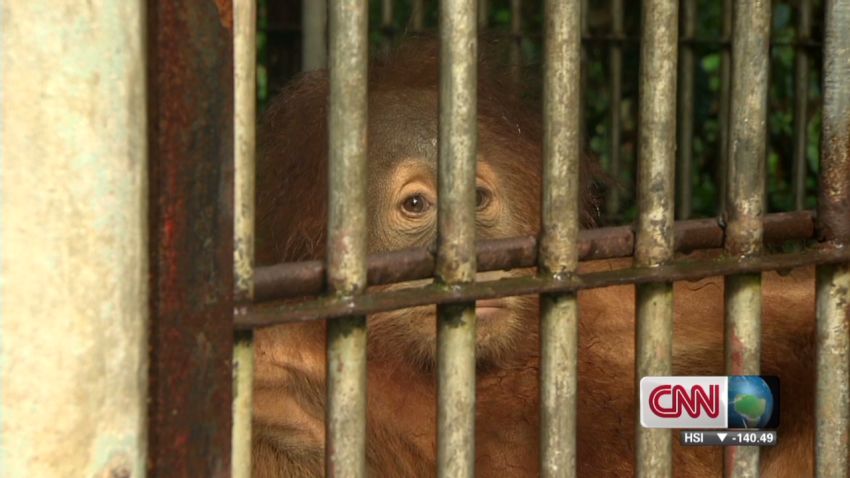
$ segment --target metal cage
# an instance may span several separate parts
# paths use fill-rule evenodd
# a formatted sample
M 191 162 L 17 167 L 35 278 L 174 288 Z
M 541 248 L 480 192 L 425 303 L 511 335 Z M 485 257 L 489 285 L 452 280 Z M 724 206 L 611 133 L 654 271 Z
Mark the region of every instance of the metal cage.
M 818 477 L 847 476 L 850 421 L 850 341 L 847 304 L 850 299 L 850 17 L 850 0 L 825 0 L 823 134 L 818 211 L 764 214 L 764 169 L 771 1 L 725 1 L 729 48 L 724 57 L 729 79 L 724 86 L 726 174 L 722 224 L 712 219 L 674 221 L 675 170 L 689 171 L 689 148 L 675 149 L 677 130 L 686 143 L 692 136 L 691 78 L 694 0 L 644 0 L 640 43 L 639 214 L 635 225 L 579 231 L 577 190 L 581 139 L 583 0 L 545 0 L 543 216 L 541 235 L 475 243 L 473 207 L 476 139 L 476 46 L 478 26 L 487 19 L 486 0 L 442 0 L 440 4 L 440 53 L 439 238 L 436 250 L 416 249 L 366 256 L 365 240 L 367 0 L 305 2 L 305 65 L 324 63 L 324 14 L 329 19 L 328 62 L 330 73 L 330 209 L 327 260 L 253 268 L 256 0 L 226 0 L 185 2 L 105 0 L 90 8 L 87 19 L 43 34 L 52 39 L 66 33 L 92 56 L 109 59 L 100 66 L 78 57 L 53 57 L 47 43 L 37 51 L 46 66 L 61 61 L 60 79 L 82 72 L 114 80 L 123 87 L 114 104 L 74 82 L 67 88 L 90 95 L 93 110 L 123 123 L 85 119 L 86 131 L 108 124 L 102 139 L 63 127 L 48 130 L 42 117 L 23 114 L 13 123 L 5 110 L 24 112 L 27 82 L 47 81 L 49 66 L 31 68 L 12 52 L 28 39 L 9 20 L 36 26 L 42 13 L 25 2 L 3 3 L 3 139 L 4 202 L 31 212 L 69 236 L 84 225 L 100 227 L 102 218 L 62 216 L 59 196 L 29 198 L 21 193 L 56 172 L 30 167 L 20 153 L 27 138 L 56 139 L 44 157 L 55 158 L 69 137 L 82 140 L 78 156 L 112 183 L 113 212 L 121 212 L 127 236 L 91 235 L 106 256 L 68 264 L 88 272 L 95 260 L 110 262 L 132 247 L 134 262 L 122 270 L 113 264 L 100 283 L 143 282 L 143 264 L 150 264 L 147 288 L 121 290 L 102 304 L 140 302 L 131 324 L 100 341 L 106 351 L 130 343 L 138 353 L 119 355 L 122 365 L 144 371 L 144 346 L 150 345 L 149 381 L 135 381 L 136 399 L 121 401 L 133 435 L 93 454 L 112 476 L 129 476 L 146 468 L 151 476 L 250 476 L 252 330 L 293 321 L 328 320 L 327 473 L 334 476 L 365 476 L 366 314 L 426 304 L 438 305 L 438 476 L 474 476 L 475 300 L 512 295 L 541 295 L 541 473 L 546 476 L 575 475 L 579 289 L 636 283 L 636 377 L 671 374 L 673 281 L 724 274 L 726 283 L 726 367 L 729 374 L 756 374 L 759 370 L 762 271 L 817 265 L 817 373 L 815 466 Z M 641 476 L 672 476 L 671 433 L 636 427 L 636 471 Z M 20 347 L 40 325 L 63 326 L 44 311 L 32 316 L 45 321 L 15 321 L 8 308 L 0 356 L 18 361 Z M 0 468 L 15 476 L 38 469 L 32 456 L 58 451 L 56 443 L 28 441 L 34 452 L 0 453 Z M 727 471 L 730 476 L 758 475 L 758 449 L 727 449 Z M 577 274 L 580 259 L 634 256 L 633 268 Z M 535 276 L 476 282 L 476 271 L 536 266 Z M 782 239 L 818 239 L 817 246 L 793 253 L 765 253 L 764 243 Z M 126 159 L 132 173 L 126 183 L 100 161 L 103 145 L 116 145 L 108 151 Z M 729 254 L 718 261 L 679 261 L 675 251 L 722 247 Z M 431 277 L 436 282 L 417 290 L 367 292 L 367 286 Z M 4 303 L 35 307 L 31 290 L 4 281 Z M 611 75 L 621 75 L 622 17 L 611 33 Z M 4 255 L 24 269 L 4 266 L 4 275 L 22 277 L 20 270 L 49 274 L 45 264 Z M 3 395 L 2 425 L 15 427 L 24 412 Z M 18 253 L 31 237 L 5 227 L 3 244 Z M 73 356 L 67 370 L 102 359 L 97 347 Z M 802 169 L 805 124 L 798 122 L 793 161 Z M 127 385 L 113 373 L 92 386 L 105 393 Z M 269 299 L 322 294 L 321 298 L 268 306 Z M 37 111 L 69 110 L 54 97 L 45 97 Z M 68 297 L 68 286 L 47 288 L 40 300 Z M 689 215 L 687 180 L 680 182 L 681 218 Z M 91 442 L 67 444 L 67 453 L 92 454 Z M 422 0 L 415 2 L 413 28 L 422 29 Z M 37 241 L 60 258 L 79 253 Z M 24 382 L 15 374 L 0 390 L 16 391 Z M 99 47 L 98 38 L 110 39 L 124 54 Z M 70 113 L 53 119 L 72 127 L 79 118 Z M 801 210 L 803 189 L 796 174 L 797 208 Z M 33 403 L 46 403 L 54 396 L 38 392 Z M 100 327 L 107 307 L 86 327 Z M 393 33 L 391 12 L 384 17 L 384 30 Z M 800 55 L 798 74 L 806 70 L 807 54 Z M 810 17 L 803 17 L 801 33 L 808 36 Z M 61 6 L 59 0 L 43 0 L 29 3 Z M 106 36 L 80 36 L 80 31 L 101 32 Z M 146 100 L 148 121 L 138 120 Z M 149 337 L 139 326 L 150 320 Z

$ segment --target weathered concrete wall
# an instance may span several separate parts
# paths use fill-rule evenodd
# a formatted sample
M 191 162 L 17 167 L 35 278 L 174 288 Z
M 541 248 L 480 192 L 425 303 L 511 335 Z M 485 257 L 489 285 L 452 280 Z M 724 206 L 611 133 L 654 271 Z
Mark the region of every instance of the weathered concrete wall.
M 0 243 L 0 477 L 119 477 L 144 476 L 147 300 L 146 209 L 146 137 L 143 0 L 0 0 Z

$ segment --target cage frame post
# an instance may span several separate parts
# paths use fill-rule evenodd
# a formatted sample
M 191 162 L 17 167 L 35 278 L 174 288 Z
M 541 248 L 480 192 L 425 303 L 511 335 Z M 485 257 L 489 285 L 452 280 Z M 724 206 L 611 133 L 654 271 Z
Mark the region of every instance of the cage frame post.
M 45 0 L 37 2 L 3 2 L 0 10 L 0 243 L 0 443 L 0 477 L 145 476 L 147 461 L 147 419 L 150 308 L 149 303 L 148 165 L 145 4 L 141 1 L 103 0 L 72 9 L 64 0 Z

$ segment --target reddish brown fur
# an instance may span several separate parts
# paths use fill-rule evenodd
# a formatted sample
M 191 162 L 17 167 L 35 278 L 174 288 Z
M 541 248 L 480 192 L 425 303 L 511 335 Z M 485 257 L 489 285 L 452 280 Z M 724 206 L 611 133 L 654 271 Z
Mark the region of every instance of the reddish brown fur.
M 268 110 L 261 133 L 258 172 L 258 264 L 320 258 L 324 255 L 327 183 L 326 76 L 315 72 L 295 81 Z M 369 317 L 368 462 L 373 476 L 433 476 L 435 457 L 435 379 L 433 373 L 433 306 Z M 257 378 L 255 386 L 255 476 L 321 476 L 323 467 L 324 363 L 324 323 L 277 326 L 257 333 Z M 633 473 L 635 408 L 634 399 L 634 287 L 624 286 L 581 292 L 579 428 L 579 470 L 581 476 L 625 476 Z M 520 319 L 504 327 L 480 322 L 486 337 L 479 336 L 481 365 L 478 378 L 477 471 L 480 476 L 534 476 L 537 472 L 538 361 L 537 300 L 532 296 L 510 302 L 511 311 Z M 803 270 L 786 277 L 765 273 L 763 372 L 782 377 L 782 419 L 779 446 L 762 452 L 763 476 L 806 476 L 812 473 L 813 356 L 814 286 L 811 270 Z M 400 158 L 415 153 L 434 156 L 436 146 L 437 96 L 436 55 L 433 44 L 416 42 L 387 65 L 373 65 L 370 71 L 369 189 L 371 201 L 387 187 L 386 174 Z M 528 112 L 493 71 L 482 71 L 479 89 L 480 160 L 493 167 L 503 184 L 508 221 L 499 229 L 480 225 L 480 237 L 536 233 L 539 222 L 541 131 L 537 115 Z M 675 374 L 723 375 L 723 279 L 711 278 L 696 282 L 676 284 Z M 719 449 L 677 447 L 674 466 L 676 476 L 720 476 L 722 454 Z M 433 229 L 417 237 L 402 237 L 379 218 L 370 218 L 370 252 L 434 242 Z M 584 269 L 624 267 L 628 260 L 583 264 Z M 587 220 L 593 215 L 588 185 L 582 193 Z

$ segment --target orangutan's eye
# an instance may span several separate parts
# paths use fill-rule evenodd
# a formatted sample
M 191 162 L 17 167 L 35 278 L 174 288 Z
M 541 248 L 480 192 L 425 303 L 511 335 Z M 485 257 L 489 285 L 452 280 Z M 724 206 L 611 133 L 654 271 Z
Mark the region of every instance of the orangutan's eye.
M 489 190 L 482 188 L 478 188 L 476 191 L 476 206 L 478 210 L 485 209 L 489 204 L 492 198 L 492 194 Z
M 431 206 L 430 202 L 421 194 L 417 193 L 405 198 L 402 204 L 402 209 L 408 216 L 416 217 L 420 216 L 429 210 Z

